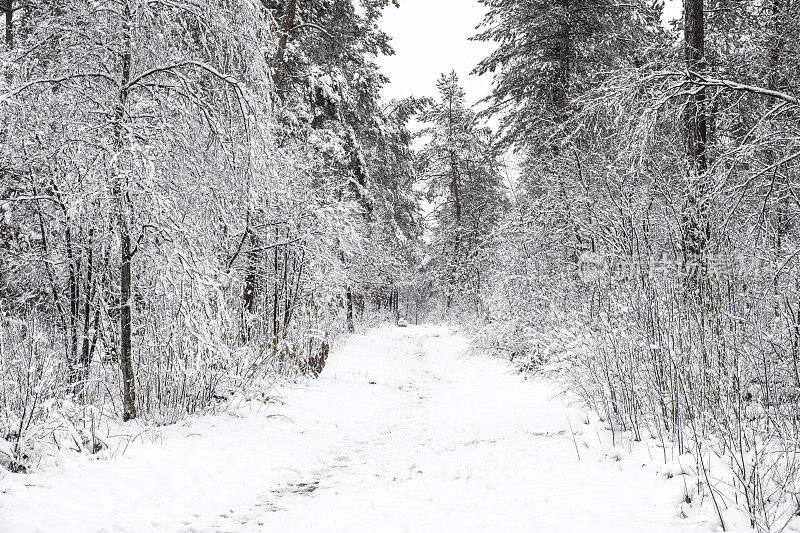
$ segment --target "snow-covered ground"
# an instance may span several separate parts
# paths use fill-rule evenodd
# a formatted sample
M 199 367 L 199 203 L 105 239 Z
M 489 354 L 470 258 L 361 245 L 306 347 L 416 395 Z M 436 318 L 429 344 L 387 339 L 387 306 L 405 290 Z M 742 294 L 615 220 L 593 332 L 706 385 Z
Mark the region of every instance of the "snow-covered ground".
M 0 532 L 163 531 L 167 532 L 352 531 L 496 531 L 653 533 L 682 531 L 688 524 L 676 520 L 674 487 L 650 467 L 604 458 L 573 439 L 569 428 L 580 431 L 582 415 L 567 405 L 545 381 L 526 381 L 502 362 L 485 357 L 462 355 L 466 340 L 442 327 L 384 327 L 352 339 L 334 352 L 321 379 L 276 391 L 279 401 L 252 402 L 230 414 L 192 418 L 183 423 L 143 434 L 112 459 L 90 461 L 82 457 L 67 461 L 62 468 L 31 475 L 6 475 L 0 482 Z

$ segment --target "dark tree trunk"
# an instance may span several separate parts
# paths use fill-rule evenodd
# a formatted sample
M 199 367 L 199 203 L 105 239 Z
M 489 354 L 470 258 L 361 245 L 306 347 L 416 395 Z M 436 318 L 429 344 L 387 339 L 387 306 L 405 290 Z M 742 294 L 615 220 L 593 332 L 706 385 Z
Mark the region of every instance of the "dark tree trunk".
M 456 244 L 458 244 L 460 233 L 462 213 L 462 209 L 460 193 L 460 173 L 458 157 L 454 151 L 451 151 L 450 155 L 451 173 L 451 182 L 450 186 L 453 197 L 454 203 L 455 224 L 457 233 L 456 236 Z
M 783 34 L 784 10 L 784 0 L 772 0 L 771 25 L 771 36 L 773 40 L 770 47 L 767 86 L 770 90 L 778 91 L 785 90 L 785 80 L 781 73 L 782 60 L 785 44 L 785 38 Z M 789 175 L 789 165 L 785 164 L 776 168 L 773 178 L 774 182 L 773 186 L 777 195 L 777 207 L 775 231 L 775 252 L 778 257 L 782 256 L 785 238 L 789 229 L 789 220 L 788 212 L 791 193 L 791 181 Z M 773 157 L 777 160 L 780 156 L 776 153 Z M 780 176 L 782 170 L 785 176 Z
M 91 359 L 90 351 L 92 343 L 90 339 L 92 302 L 95 291 L 94 268 L 94 255 L 93 251 L 94 231 L 93 228 L 88 231 L 87 262 L 87 272 L 86 276 L 84 304 L 82 313 L 83 317 L 83 322 L 82 343 L 80 361 L 84 378 L 88 378 L 89 374 Z
M 294 26 L 294 22 L 296 14 L 296 0 L 288 0 L 282 19 L 279 34 L 278 48 L 272 62 L 272 80 L 276 89 L 281 81 L 280 71 L 283 65 L 289 34 L 291 30 Z
M 686 145 L 688 184 L 683 215 L 683 242 L 685 259 L 694 262 L 701 260 L 709 238 L 709 228 L 707 199 L 708 187 L 707 181 L 708 177 L 706 92 L 702 86 L 696 86 L 689 97 L 684 110 L 684 124 Z M 684 0 L 685 42 L 685 60 L 690 79 L 705 71 L 704 4 L 703 0 Z
M 302 277 L 305 258 L 305 251 L 302 251 L 299 262 L 298 264 L 295 260 L 294 273 L 295 273 L 294 288 L 292 295 L 290 304 L 287 308 L 284 323 L 287 328 L 291 321 L 292 320 L 293 312 L 297 303 L 300 292 L 300 284 Z
M 129 223 L 129 206 L 122 176 L 116 175 L 115 180 L 117 189 L 116 193 L 119 206 L 118 221 L 117 220 L 121 251 L 120 293 L 121 301 L 120 324 L 120 361 L 123 384 L 123 420 L 127 421 L 136 418 L 135 378 L 132 363 L 132 311 L 131 307 L 132 293 L 132 256 L 131 239 Z M 123 9 L 124 42 L 121 57 L 121 76 L 119 94 L 115 115 L 115 147 L 118 155 L 122 153 L 124 146 L 124 130 L 123 126 L 128 95 L 128 83 L 130 82 L 132 53 L 131 30 L 131 15 L 129 3 L 125 2 Z
M 255 250 L 256 246 L 256 240 L 251 234 L 250 241 L 250 249 L 247 254 L 247 268 L 245 276 L 245 284 L 243 292 L 243 298 L 244 308 L 247 313 L 253 313 L 255 308 L 257 285 L 257 276 L 258 254 Z M 249 337 L 249 333 L 246 335 Z
M 451 178 L 450 189 L 453 198 L 454 208 L 454 222 L 453 255 L 448 282 L 451 286 L 455 283 L 460 262 L 461 237 L 462 211 L 460 188 L 460 162 L 458 156 L 455 151 L 451 149 L 449 153 Z M 455 137 L 454 126 L 454 118 L 452 112 L 452 102 L 451 100 L 449 112 L 449 131 L 450 143 L 454 142 Z M 452 295 L 452 289 L 449 289 L 447 308 L 449 309 Z M 397 311 L 393 307 L 392 311 Z
M 290 286 L 288 271 L 288 258 L 290 251 L 289 251 L 288 245 L 283 247 L 283 268 L 281 285 L 282 289 L 282 298 L 284 302 L 283 316 L 282 317 L 281 326 L 279 330 L 282 338 L 285 338 L 287 333 L 287 328 L 286 319 L 288 307 L 288 301 Z M 287 226 L 286 238 L 288 242 L 290 231 Z M 278 308 L 280 311 L 280 306 Z
M 131 264 L 132 257 L 131 252 L 131 240 L 128 232 L 123 232 L 122 239 L 121 298 L 122 302 L 121 311 L 121 354 L 120 359 L 123 381 L 123 420 L 127 421 L 136 418 L 135 391 L 135 379 L 132 364 L 132 313 L 131 304 L 132 292 L 131 287 L 132 283 Z
M 5 37 L 6 47 L 8 50 L 12 49 L 14 45 L 13 16 L 13 0 L 4 0 L 5 24 Z
M 348 286 L 346 290 L 346 305 L 347 323 L 348 333 L 354 333 L 353 307 L 353 300 L 352 289 Z
M 273 289 L 272 323 L 272 332 L 274 341 L 277 346 L 278 338 L 278 317 L 279 307 L 278 309 L 279 287 L 278 283 L 279 269 L 278 246 L 274 246 L 273 261 L 274 280 Z M 279 230 L 277 226 L 275 228 L 275 242 L 277 243 L 279 239 Z
M 80 269 L 80 265 L 75 255 L 74 251 L 71 227 L 71 221 L 65 215 L 65 245 L 68 264 L 68 282 L 69 314 L 70 318 L 69 325 L 69 357 L 68 362 L 70 370 L 70 378 L 76 394 L 80 387 L 81 376 L 78 352 L 78 332 L 80 317 L 80 294 L 78 277 Z
M 556 114 L 556 119 L 560 122 L 564 122 L 566 118 L 568 95 L 570 82 L 571 60 L 573 54 L 571 47 L 571 30 L 569 22 L 565 18 L 560 25 L 558 37 L 558 47 L 557 68 L 553 88 L 553 103 Z

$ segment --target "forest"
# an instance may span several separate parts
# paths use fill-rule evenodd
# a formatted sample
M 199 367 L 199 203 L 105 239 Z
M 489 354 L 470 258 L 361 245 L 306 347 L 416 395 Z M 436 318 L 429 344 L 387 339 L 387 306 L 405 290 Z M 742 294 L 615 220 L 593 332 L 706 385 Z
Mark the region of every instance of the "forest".
M 475 66 L 475 74 L 493 78 L 493 91 L 473 107 L 455 70 L 440 75 L 437 96 L 388 100 L 380 96 L 388 81 L 377 60 L 395 52 L 379 21 L 398 0 L 0 0 L 4 30 L 0 56 L 0 471 L 30 472 L 51 449 L 71 448 L 90 455 L 103 451 L 94 429 L 103 419 L 168 426 L 239 396 L 253 397 L 276 382 L 319 377 L 337 341 L 385 322 L 397 325 L 444 322 L 470 332 L 472 349 L 511 362 L 520 373 L 547 375 L 568 389 L 625 440 L 654 439 L 692 460 L 698 483 L 685 497 L 708 500 L 726 531 L 727 509 L 737 508 L 758 532 L 782 531 L 800 512 L 800 190 L 793 180 L 800 160 L 800 3 L 795 0 L 684 0 L 681 19 L 666 21 L 660 0 L 478 0 L 487 13 L 472 39 L 493 44 L 494 52 Z

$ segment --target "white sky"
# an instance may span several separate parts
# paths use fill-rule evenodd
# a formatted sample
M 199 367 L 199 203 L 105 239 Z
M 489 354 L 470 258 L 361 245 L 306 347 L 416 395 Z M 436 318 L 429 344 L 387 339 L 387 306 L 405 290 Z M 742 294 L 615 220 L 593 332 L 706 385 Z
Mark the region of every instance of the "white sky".
M 469 41 L 470 37 L 477 33 L 476 27 L 483 19 L 485 8 L 475 0 L 400 0 L 400 8 L 388 7 L 381 21 L 381 28 L 391 36 L 396 55 L 378 59 L 390 83 L 384 90 L 384 98 L 401 98 L 411 95 L 436 97 L 436 82 L 442 73 L 455 69 L 460 77 L 470 105 L 490 93 L 492 80 L 487 76 L 480 77 L 468 75 L 475 67 L 479 61 L 491 53 L 492 44 Z
M 478 33 L 477 26 L 482 22 L 486 9 L 476 0 L 400 0 L 400 8 L 388 6 L 381 20 L 381 27 L 392 39 L 391 43 L 395 51 L 395 56 L 377 58 L 384 73 L 390 80 L 383 90 L 383 98 L 404 98 L 411 95 L 437 97 L 436 82 L 442 73 L 446 73 L 453 69 L 458 73 L 467 96 L 467 103 L 474 104 L 491 93 L 492 84 L 491 74 L 481 76 L 469 75 L 475 66 L 493 51 L 495 43 L 470 42 L 469 38 Z M 664 24 L 682 15 L 682 0 L 665 0 Z M 518 173 L 513 154 L 509 153 L 507 159 L 510 184 Z M 413 120 L 408 126 L 413 132 L 422 126 Z M 487 122 L 493 129 L 497 127 L 497 118 Z M 425 140 L 419 138 L 414 142 L 417 147 Z M 423 210 L 429 213 L 430 205 Z
M 386 98 L 402 98 L 410 95 L 436 97 L 436 81 L 442 73 L 455 69 L 459 75 L 464 86 L 468 102 L 473 104 L 491 92 L 491 75 L 479 77 L 468 75 L 478 63 L 492 52 L 493 44 L 467 40 L 477 33 L 476 27 L 483 19 L 485 8 L 475 0 L 400 0 L 400 8 L 388 7 L 381 21 L 381 28 L 391 36 L 396 55 L 379 59 L 379 63 L 391 81 L 382 94 Z M 681 17 L 682 0 L 666 0 L 665 20 Z

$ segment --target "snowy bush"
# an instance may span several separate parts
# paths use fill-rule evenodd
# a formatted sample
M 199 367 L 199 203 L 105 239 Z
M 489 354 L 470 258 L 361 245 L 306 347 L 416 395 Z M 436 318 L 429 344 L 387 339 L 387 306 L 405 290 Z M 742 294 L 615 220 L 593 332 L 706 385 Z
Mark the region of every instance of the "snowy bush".
M 351 9 L 324 10 L 303 2 L 285 16 L 307 21 L 312 13 L 353 50 L 334 57 L 326 40 L 301 39 L 307 28 L 301 24 L 295 41 L 276 31 L 284 5 L 236 0 L 223 6 L 204 0 L 187 4 L 126 0 L 109 5 L 67 0 L 56 9 L 37 1 L 7 14 L 10 25 L 0 52 L 0 365 L 0 462 L 16 471 L 46 463 L 50 447 L 94 451 L 95 444 L 85 444 L 92 418 L 142 419 L 153 425 L 165 425 L 239 397 L 257 397 L 271 381 L 318 376 L 338 335 L 372 321 L 392 292 L 393 312 L 398 313 L 398 286 L 408 286 L 409 262 L 420 230 L 417 196 L 413 189 L 412 137 L 406 126 L 423 102 L 412 98 L 385 107 L 379 100 L 384 78 L 366 54 L 389 50 L 378 24 L 379 6 L 362 15 Z

